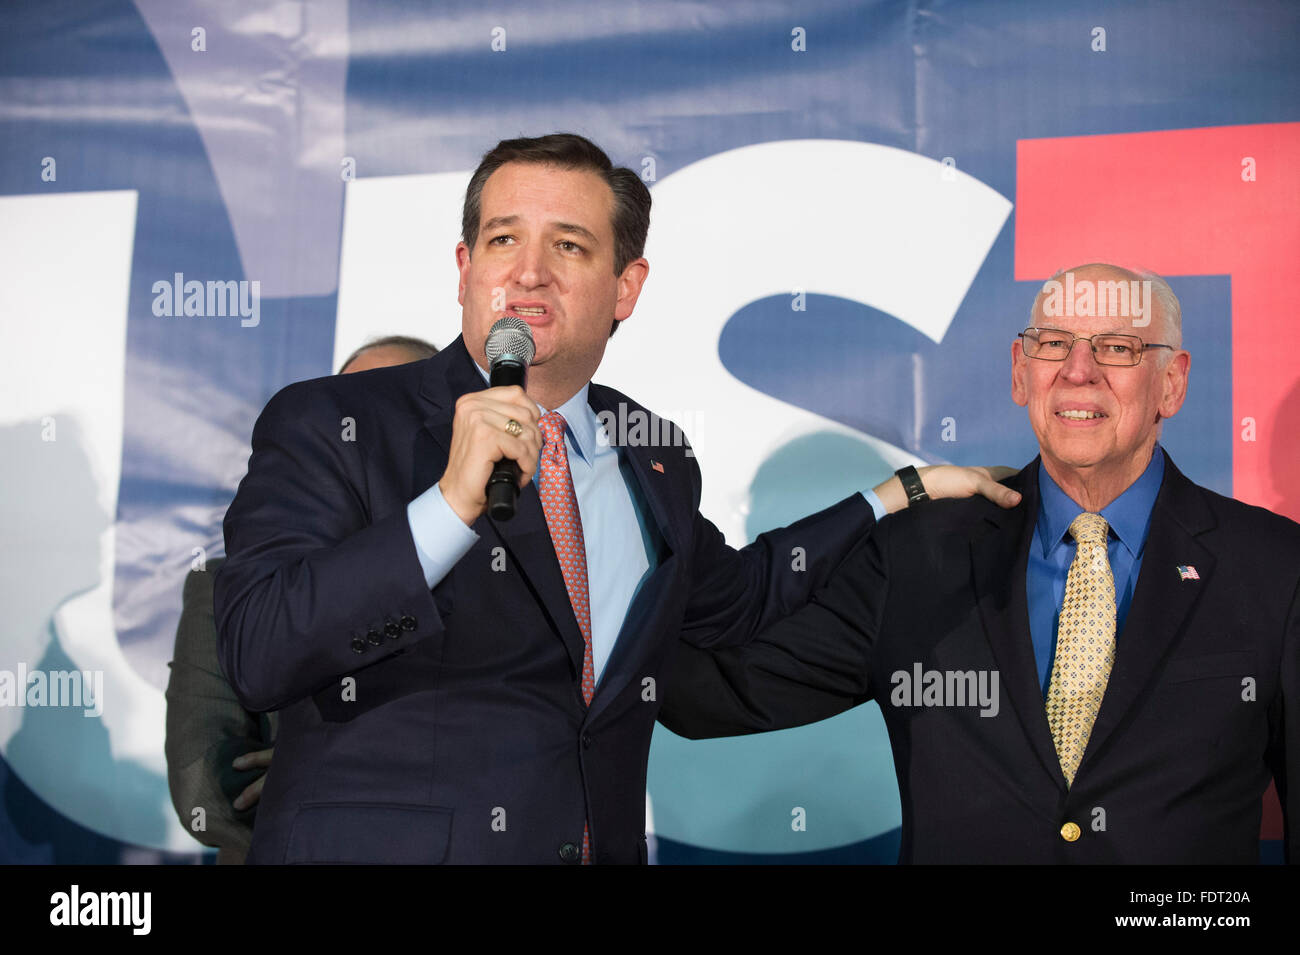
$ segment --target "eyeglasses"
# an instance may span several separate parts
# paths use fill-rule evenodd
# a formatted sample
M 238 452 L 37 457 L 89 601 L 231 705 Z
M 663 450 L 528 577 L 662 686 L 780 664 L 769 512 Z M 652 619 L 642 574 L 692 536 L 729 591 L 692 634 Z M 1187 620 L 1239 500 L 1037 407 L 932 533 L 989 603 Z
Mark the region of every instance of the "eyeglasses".
M 1167 344 L 1146 343 L 1140 337 L 1121 334 L 1100 334 L 1089 337 L 1077 337 L 1068 332 L 1055 329 L 1030 327 L 1016 337 L 1022 338 L 1024 353 L 1029 357 L 1047 361 L 1065 361 L 1071 353 L 1075 342 L 1082 341 L 1089 342 L 1097 364 L 1117 366 L 1134 366 L 1139 364 L 1145 349 L 1175 347 Z

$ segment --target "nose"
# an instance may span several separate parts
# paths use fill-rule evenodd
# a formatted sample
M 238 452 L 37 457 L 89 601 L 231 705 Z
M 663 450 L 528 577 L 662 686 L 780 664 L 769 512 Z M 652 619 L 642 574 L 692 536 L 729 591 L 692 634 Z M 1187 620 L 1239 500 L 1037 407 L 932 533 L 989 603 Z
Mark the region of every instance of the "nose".
M 1063 363 L 1062 376 L 1072 384 L 1087 384 L 1098 380 L 1101 374 L 1100 366 L 1096 361 L 1091 346 L 1091 342 L 1083 339 L 1077 339 L 1073 344 L 1069 355 Z M 1073 347 L 1082 345 L 1082 348 Z
M 530 242 L 524 244 L 515 260 L 515 281 L 523 289 L 533 288 L 549 284 L 551 279 L 546 259 L 545 250 L 542 243 Z

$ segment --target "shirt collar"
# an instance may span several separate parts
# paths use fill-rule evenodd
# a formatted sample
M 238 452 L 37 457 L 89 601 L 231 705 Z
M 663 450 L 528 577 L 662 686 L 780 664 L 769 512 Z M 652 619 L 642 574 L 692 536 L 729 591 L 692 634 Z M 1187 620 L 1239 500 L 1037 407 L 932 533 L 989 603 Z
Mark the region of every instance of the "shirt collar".
M 1150 463 L 1143 472 L 1123 493 L 1100 512 L 1115 536 L 1135 558 L 1140 556 L 1144 547 L 1152 510 L 1162 482 L 1165 456 L 1160 445 L 1155 443 Z M 1071 523 L 1080 512 L 1080 506 L 1064 492 L 1040 463 L 1039 472 L 1040 504 L 1038 520 L 1038 536 L 1044 557 L 1048 557 L 1066 538 Z
M 589 467 L 592 463 L 592 455 L 596 447 L 596 437 L 597 419 L 588 402 L 589 383 L 585 383 L 578 392 L 556 409 L 564 418 L 567 424 L 566 433 L 577 454 Z M 490 375 L 475 363 L 475 367 L 485 382 L 490 384 Z M 538 405 L 541 416 L 549 412 Z
M 597 420 L 588 402 L 589 383 L 585 383 L 577 393 L 556 409 L 563 417 L 567 424 L 567 434 L 577 454 L 589 467 L 592 463 L 592 454 L 596 445 L 596 430 Z M 543 408 L 542 413 L 547 413 Z

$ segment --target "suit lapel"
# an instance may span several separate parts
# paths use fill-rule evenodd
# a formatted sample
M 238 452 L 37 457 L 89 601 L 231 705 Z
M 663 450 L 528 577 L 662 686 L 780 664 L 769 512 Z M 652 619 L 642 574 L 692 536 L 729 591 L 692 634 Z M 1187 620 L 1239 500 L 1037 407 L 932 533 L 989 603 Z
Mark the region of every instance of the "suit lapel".
M 508 521 L 499 522 L 485 516 L 479 520 L 493 530 L 516 564 L 530 589 L 541 604 L 565 646 L 574 670 L 576 687 L 582 678 L 585 642 L 577 622 L 535 485 L 530 481 L 520 492 L 514 517 Z
M 1027 560 L 1038 516 L 1038 462 L 1037 458 L 1010 484 L 1023 494 L 1021 505 L 1009 511 L 998 511 L 987 518 L 992 527 L 971 543 L 973 578 L 979 611 L 1001 675 L 1001 681 L 1034 752 L 1049 774 L 1063 790 L 1065 785 L 1046 716 L 1029 625 L 1026 584 Z
M 675 552 L 680 546 L 684 531 L 680 526 L 683 516 L 672 508 L 669 499 L 670 481 L 686 479 L 686 474 L 675 474 L 670 477 L 665 471 L 654 469 L 653 447 L 629 444 L 620 446 L 620 453 L 630 465 L 644 499 L 649 504 L 650 514 L 643 516 L 652 519 L 661 539 L 667 542 L 670 551 Z M 613 421 L 618 421 L 617 394 L 600 385 L 592 384 L 588 391 L 589 403 L 600 421 L 600 415 L 613 416 Z M 627 415 L 629 410 L 625 407 L 622 414 Z
M 1118 636 L 1114 665 L 1078 771 L 1083 772 L 1096 751 L 1103 747 L 1145 689 L 1177 639 L 1212 576 L 1216 559 L 1195 537 L 1214 526 L 1212 515 L 1198 488 L 1183 476 L 1166 454 L 1164 479 L 1155 503 L 1143 555 L 1141 569 L 1123 631 Z M 1181 580 L 1178 565 L 1194 565 L 1200 580 Z
M 633 678 L 639 682 L 646 674 L 644 664 L 650 653 L 660 645 L 660 641 L 648 636 L 668 631 L 675 640 L 680 626 L 668 628 L 662 618 L 671 610 L 671 603 L 663 598 L 674 573 L 675 556 L 669 556 L 656 567 L 634 597 L 630 605 L 596 691 L 589 714 L 589 720 L 596 718 Z
M 633 495 L 634 502 L 648 524 L 651 534 L 658 542 L 656 560 L 649 576 L 638 590 L 629 607 L 593 699 L 589 720 L 595 718 L 631 679 L 638 678 L 645 660 L 657 646 L 657 641 L 644 637 L 665 630 L 660 618 L 669 611 L 671 602 L 663 599 L 675 573 L 676 553 L 687 532 L 681 522 L 692 517 L 673 507 L 675 482 L 689 480 L 688 475 L 656 470 L 651 447 L 624 445 L 618 450 L 628 464 L 640 492 L 640 501 Z M 589 390 L 589 403 L 599 417 L 604 411 L 618 419 L 617 394 L 594 383 Z
M 413 490 L 416 496 L 431 487 L 445 472 L 450 447 L 456 399 L 465 393 L 484 389 L 484 385 L 459 335 L 456 340 L 427 361 L 421 381 L 420 396 L 429 408 L 424 421 L 424 430 L 419 437 L 413 458 Z
M 575 672 L 580 677 L 585 649 L 545 520 L 536 487 L 531 482 L 520 491 L 514 519 L 499 523 L 484 515 L 475 524 L 475 530 L 483 537 L 496 537 L 505 548 L 512 565 L 517 568 L 525 584 L 542 606 L 554 629 L 564 644 Z M 463 394 L 486 389 L 486 385 L 464 346 L 459 338 L 428 362 L 420 394 L 433 407 L 424 424 L 429 448 L 418 448 L 414 465 L 416 493 L 420 493 L 440 478 L 447 465 L 456 399 Z

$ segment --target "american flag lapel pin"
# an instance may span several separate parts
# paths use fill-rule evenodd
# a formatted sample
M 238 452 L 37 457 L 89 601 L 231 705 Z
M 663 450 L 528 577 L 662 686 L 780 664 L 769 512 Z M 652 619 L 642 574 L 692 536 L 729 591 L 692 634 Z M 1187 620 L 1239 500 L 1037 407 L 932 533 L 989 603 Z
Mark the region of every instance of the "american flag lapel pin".
M 650 459 L 650 463 L 652 470 L 662 474 L 666 472 L 665 471 L 663 464 L 653 459 Z
M 1177 568 L 1180 580 L 1200 580 L 1199 575 L 1194 566 L 1190 565 L 1179 565 Z

